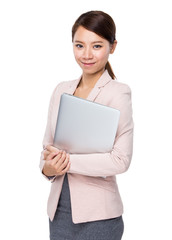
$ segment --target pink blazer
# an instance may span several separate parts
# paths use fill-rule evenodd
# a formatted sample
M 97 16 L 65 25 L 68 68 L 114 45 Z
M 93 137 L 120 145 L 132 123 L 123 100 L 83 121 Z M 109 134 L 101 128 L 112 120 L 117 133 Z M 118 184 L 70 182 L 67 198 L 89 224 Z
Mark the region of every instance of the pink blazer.
M 113 218 L 119 216 L 123 213 L 123 206 L 116 181 L 116 175 L 125 172 L 128 168 L 131 162 L 133 145 L 133 125 L 132 112 L 131 91 L 128 85 L 124 84 L 112 79 L 106 69 L 105 71 L 96 83 L 94 87 L 87 98 L 89 100 L 112 107 L 120 110 L 120 118 L 116 138 L 111 152 L 90 154 L 70 154 L 71 167 L 68 172 L 68 177 L 71 201 L 72 215 L 73 222 L 78 223 Z M 74 94 L 81 77 L 76 80 L 59 82 L 53 93 L 50 101 L 47 125 L 43 141 L 43 146 L 44 150 L 47 145 L 53 145 L 53 139 L 55 130 L 60 98 L 62 93 Z M 55 176 L 51 181 L 51 189 L 48 201 L 47 211 L 50 219 L 52 221 L 54 217 L 62 187 L 64 176 Z M 42 171 L 45 161 L 43 158 L 43 150 L 41 155 L 40 164 L 40 170 Z

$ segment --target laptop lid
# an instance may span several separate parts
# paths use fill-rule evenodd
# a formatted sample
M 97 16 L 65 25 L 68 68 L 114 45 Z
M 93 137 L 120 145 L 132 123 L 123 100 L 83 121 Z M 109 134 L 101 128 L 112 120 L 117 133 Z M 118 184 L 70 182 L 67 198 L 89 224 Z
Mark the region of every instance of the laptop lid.
M 69 153 L 86 153 L 102 153 L 109 152 L 112 150 L 117 130 L 120 115 L 120 111 L 114 108 L 110 107 L 94 102 L 78 97 L 74 96 L 70 94 L 65 93 L 61 95 L 61 96 L 58 114 L 55 133 L 54 140 L 54 146 L 58 148 L 58 149 L 62 149 Z

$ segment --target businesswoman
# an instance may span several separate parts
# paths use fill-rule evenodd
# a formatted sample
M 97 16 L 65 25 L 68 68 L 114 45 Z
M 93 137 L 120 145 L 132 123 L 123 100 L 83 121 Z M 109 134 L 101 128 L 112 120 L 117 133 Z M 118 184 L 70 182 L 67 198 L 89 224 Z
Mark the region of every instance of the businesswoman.
M 128 168 L 130 164 L 132 156 L 133 134 L 132 104 L 131 101 L 131 91 L 128 85 L 117 81 L 110 65 L 108 61 L 109 55 L 113 53 L 117 44 L 115 23 L 109 15 L 101 11 L 91 11 L 83 14 L 77 19 L 72 28 L 72 38 L 74 55 L 77 62 L 82 70 L 82 74 L 77 80 L 59 82 L 53 93 L 50 101 L 47 125 L 43 142 L 43 150 L 41 155 L 40 166 L 41 171 L 46 178 L 52 182 L 47 209 L 49 218 L 50 236 L 50 240 L 63 240 L 67 239 L 84 240 L 121 240 L 124 227 L 122 218 L 123 210 L 123 206 L 116 181 L 116 175 L 125 172 Z M 60 149 L 53 147 L 53 141 L 60 98 L 63 93 L 66 93 L 115 108 L 120 110 L 120 118 L 116 138 L 111 152 L 104 153 L 82 154 L 70 154 Z

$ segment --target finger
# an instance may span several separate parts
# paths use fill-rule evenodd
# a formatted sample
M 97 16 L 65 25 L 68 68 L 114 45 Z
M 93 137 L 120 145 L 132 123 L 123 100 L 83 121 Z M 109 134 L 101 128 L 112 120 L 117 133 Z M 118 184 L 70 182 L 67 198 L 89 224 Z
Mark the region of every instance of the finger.
M 56 165 L 58 163 L 62 156 L 62 152 L 60 152 L 57 154 L 56 155 L 54 158 L 52 162 L 53 165 Z
M 59 170 L 59 168 L 66 158 L 66 154 L 64 150 L 61 154 L 62 155 L 58 154 L 54 159 L 54 162 L 53 163 L 57 166 L 55 166 L 57 170 L 58 168 Z
M 60 173 L 60 175 L 62 175 L 66 173 L 70 168 L 71 162 L 69 162 L 65 169 L 63 169 Z
M 45 148 L 50 152 L 59 152 L 61 150 L 53 146 L 49 145 Z
M 66 158 L 65 159 L 61 164 L 58 169 L 60 170 L 58 171 L 61 171 L 65 169 L 69 162 L 69 159 L 67 155 L 66 154 Z M 59 165 L 61 163 L 56 163 Z
M 53 152 L 49 154 L 45 159 L 46 160 L 53 160 L 57 155 L 58 154 Z
M 44 154 L 43 152 L 44 156 L 44 159 L 48 158 L 46 157 L 51 153 L 47 150 L 44 150 Z
M 66 153 L 67 152 L 63 151 L 61 156 L 61 160 L 60 158 L 59 163 L 60 165 L 65 161 L 66 157 Z

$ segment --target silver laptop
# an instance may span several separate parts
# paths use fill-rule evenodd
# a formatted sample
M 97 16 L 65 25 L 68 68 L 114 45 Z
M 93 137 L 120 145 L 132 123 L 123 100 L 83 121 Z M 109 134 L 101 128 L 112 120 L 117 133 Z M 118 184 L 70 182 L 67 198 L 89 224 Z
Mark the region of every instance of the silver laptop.
M 54 146 L 60 149 L 62 149 L 69 153 L 80 153 L 84 154 L 93 153 L 102 153 L 109 152 L 112 150 L 117 130 L 120 115 L 120 111 L 114 108 L 110 107 L 75 96 L 65 93 L 61 95 L 61 96 L 58 114 L 55 133 L 54 140 Z

